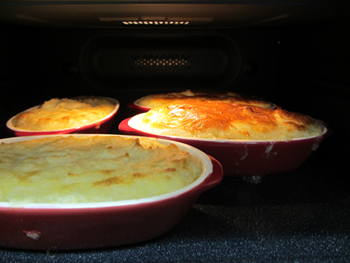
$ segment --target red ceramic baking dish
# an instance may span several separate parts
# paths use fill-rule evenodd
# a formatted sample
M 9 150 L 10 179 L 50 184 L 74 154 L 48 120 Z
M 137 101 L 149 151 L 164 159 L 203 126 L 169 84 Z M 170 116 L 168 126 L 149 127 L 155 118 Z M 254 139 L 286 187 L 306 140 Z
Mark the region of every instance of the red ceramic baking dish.
M 67 204 L 34 204 L 21 207 L 10 207 L 7 202 L 0 202 L 0 246 L 4 247 L 37 250 L 64 250 L 98 248 L 117 246 L 142 242 L 158 237 L 169 231 L 181 221 L 201 193 L 219 184 L 223 177 L 223 171 L 219 162 L 196 148 L 177 142 L 159 139 L 160 142 L 168 145 L 172 143 L 176 145 L 182 150 L 186 151 L 200 160 L 203 166 L 202 174 L 196 181 L 184 188 L 167 194 L 146 198 L 125 201 Z M 46 136 L 32 136 L 30 137 L 17 137 L 0 140 L 0 143 L 9 143 Z M 121 135 L 85 135 L 76 134 L 60 136 L 123 136 Z
M 137 99 L 136 101 L 128 103 L 128 108 L 129 108 L 139 113 L 141 113 L 149 111 L 152 108 L 150 107 L 141 106 L 137 104 Z
M 118 100 L 111 98 L 107 98 L 114 102 L 115 106 L 114 110 L 108 115 L 104 118 L 100 120 L 90 124 L 78 127 L 65 129 L 45 131 L 41 130 L 29 130 L 19 129 L 13 126 L 12 121 L 17 115 L 23 113 L 19 113 L 11 118 L 7 121 L 6 126 L 12 135 L 17 136 L 27 136 L 40 135 L 63 134 L 82 133 L 86 134 L 90 133 L 95 134 L 104 134 L 109 133 L 114 120 L 120 106 L 120 104 Z M 26 110 L 22 112 L 25 112 L 26 112 L 41 106 L 37 105 Z
M 122 133 L 126 134 L 153 137 L 173 140 L 191 145 L 205 152 L 219 161 L 223 167 L 225 176 L 237 176 L 250 177 L 254 181 L 253 177 L 258 179 L 269 174 L 274 174 L 288 172 L 297 168 L 306 161 L 309 156 L 315 151 L 329 132 L 326 126 L 322 135 L 314 137 L 281 141 L 245 141 L 223 140 L 200 139 L 188 138 L 173 136 L 168 136 L 148 133 L 138 129 L 135 120 L 142 117 L 143 113 L 130 118 L 126 119 L 119 124 L 119 129 Z

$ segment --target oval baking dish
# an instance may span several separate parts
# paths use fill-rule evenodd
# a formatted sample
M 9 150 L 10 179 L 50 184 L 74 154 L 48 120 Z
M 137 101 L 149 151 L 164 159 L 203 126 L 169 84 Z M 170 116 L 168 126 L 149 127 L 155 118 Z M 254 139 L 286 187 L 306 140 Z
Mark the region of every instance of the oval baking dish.
M 257 141 L 227 140 L 199 139 L 174 136 L 170 136 L 148 133 L 141 130 L 134 124 L 135 120 L 146 113 L 143 113 L 124 120 L 119 125 L 119 130 L 125 134 L 153 137 L 177 141 L 191 145 L 203 151 L 218 160 L 221 164 L 224 170 L 224 176 L 260 177 L 270 174 L 274 174 L 288 172 L 297 168 L 306 161 L 309 156 L 313 153 L 328 134 L 329 130 L 324 125 L 324 132 L 319 136 L 281 141 Z
M 33 204 L 22 207 L 12 207 L 6 202 L 0 202 L 0 246 L 14 248 L 44 250 L 65 250 L 109 247 L 129 244 L 146 241 L 160 236 L 169 231 L 182 219 L 202 192 L 219 184 L 223 177 L 223 171 L 219 162 L 201 151 L 191 146 L 177 142 L 159 139 L 158 141 L 166 145 L 174 144 L 180 149 L 189 153 L 200 160 L 203 168 L 200 177 L 188 186 L 173 192 L 153 197 L 122 201 L 68 204 Z M 0 143 L 10 143 L 55 135 L 18 137 L 0 140 Z M 131 138 L 136 136 L 110 135 L 60 135 L 64 136 L 119 136 Z
M 109 133 L 116 115 L 119 109 L 120 105 L 119 101 L 115 99 L 111 98 L 106 98 L 113 102 L 115 106 L 112 112 L 102 119 L 92 123 L 78 127 L 64 129 L 52 130 L 29 130 L 17 128 L 13 125 L 13 120 L 20 114 L 40 107 L 40 105 L 35 106 L 17 114 L 11 118 L 7 121 L 6 126 L 12 135 L 19 136 L 47 135 L 62 134 L 83 133 L 90 134 L 88 133 L 95 134 L 104 134 Z

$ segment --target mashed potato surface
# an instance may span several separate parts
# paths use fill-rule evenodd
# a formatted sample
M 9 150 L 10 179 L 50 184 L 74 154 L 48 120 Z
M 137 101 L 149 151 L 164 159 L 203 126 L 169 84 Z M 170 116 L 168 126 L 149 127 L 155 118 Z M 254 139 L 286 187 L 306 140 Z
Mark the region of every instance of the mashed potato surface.
M 175 92 L 160 94 L 151 94 L 143 97 L 135 101 L 135 104 L 139 106 L 150 108 L 158 107 L 166 104 L 173 103 L 184 103 L 188 100 L 193 101 L 193 100 L 202 101 L 213 101 L 239 104 L 250 105 L 258 106 L 266 108 L 274 108 L 277 106 L 275 104 L 264 100 L 254 96 L 249 96 L 244 94 L 231 92 L 232 91 L 196 91 L 187 90 L 180 92 Z
M 103 119 L 111 113 L 112 113 L 116 105 L 109 99 L 101 97 L 80 97 L 82 98 L 71 99 L 65 98 L 61 99 L 55 98 L 45 102 L 37 108 L 34 108 L 28 111 L 23 112 L 19 114 L 13 119 L 12 124 L 17 129 L 29 130 L 48 131 L 75 128 L 90 124 Z
M 274 141 L 287 140 L 316 136 L 321 135 L 324 131 L 324 127 L 321 122 L 302 114 L 284 110 L 280 108 L 274 109 L 264 108 L 251 105 L 244 105 L 211 101 L 205 101 L 190 100 L 180 103 L 171 103 L 151 109 L 147 113 L 138 115 L 128 123 L 132 127 L 149 133 L 161 135 L 186 137 L 190 138 L 232 140 L 270 140 Z
M 81 137 L 71 136 L 66 137 L 54 136 L 53 137 L 41 138 L 20 142 L 0 144 L 0 201 L 8 202 L 12 205 L 17 206 L 33 203 L 79 203 L 126 200 L 150 197 L 167 193 L 180 189 L 194 182 L 202 174 L 202 163 L 187 152 L 182 151 L 174 144 L 167 145 L 160 143 L 156 140 L 147 138 L 128 138 L 116 136 L 85 136 Z

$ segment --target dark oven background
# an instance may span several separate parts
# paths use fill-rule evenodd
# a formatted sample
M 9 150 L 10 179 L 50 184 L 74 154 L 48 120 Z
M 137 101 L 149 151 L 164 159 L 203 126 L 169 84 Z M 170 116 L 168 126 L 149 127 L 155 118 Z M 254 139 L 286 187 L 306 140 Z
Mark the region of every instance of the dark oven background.
M 1 123 L 0 130 L 1 139 L 10 136 L 5 127 L 6 121 L 16 113 L 54 97 L 68 97 L 78 95 L 97 95 L 114 97 L 122 103 L 111 133 L 119 134 L 118 125 L 121 120 L 134 114 L 126 104 L 146 94 L 189 89 L 229 90 L 258 96 L 271 101 L 290 111 L 297 111 L 325 121 L 334 131 L 307 162 L 293 172 L 268 176 L 258 184 L 251 184 L 239 178 L 225 178 L 219 186 L 203 194 L 180 224 L 168 234 L 145 243 L 116 248 L 98 249 L 90 251 L 36 252 L 0 248 L 0 258 L 8 262 L 29 261 L 65 262 L 122 261 L 184 261 L 285 260 L 316 261 L 320 259 L 325 261 L 349 259 L 350 233 L 349 164 L 350 60 L 350 24 L 348 20 L 316 22 L 283 27 L 220 29 L 118 29 L 51 28 L 2 24 L 0 29 L 0 87 L 1 91 L 0 116 Z M 168 64 L 156 67 L 149 64 L 158 60 L 166 60 Z M 176 60 L 183 64 L 177 67 L 168 65 Z

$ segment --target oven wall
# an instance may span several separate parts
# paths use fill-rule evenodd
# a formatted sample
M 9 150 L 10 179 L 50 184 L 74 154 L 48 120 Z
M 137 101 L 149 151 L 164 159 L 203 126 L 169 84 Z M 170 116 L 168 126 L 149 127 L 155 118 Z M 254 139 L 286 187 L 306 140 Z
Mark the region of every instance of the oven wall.
M 344 146 L 349 144 L 350 125 L 348 121 L 350 90 L 350 52 L 349 48 L 350 44 L 350 23 L 346 20 L 328 21 L 321 23 L 315 23 L 308 26 L 300 26 L 289 28 L 285 31 L 282 52 L 284 59 L 283 67 L 281 73 L 283 83 L 280 89 L 285 91 L 278 99 L 285 108 L 295 111 L 299 111 L 325 121 L 334 131 L 329 141 L 336 149 L 335 154 L 344 153 Z

